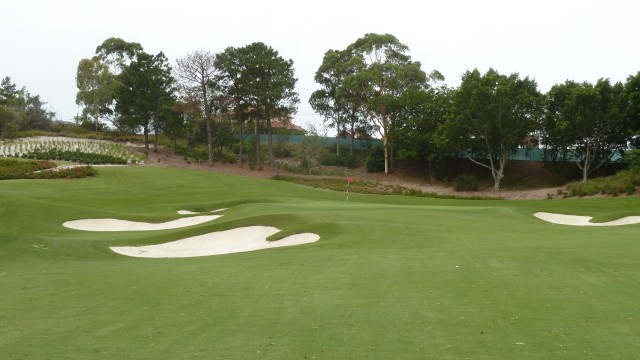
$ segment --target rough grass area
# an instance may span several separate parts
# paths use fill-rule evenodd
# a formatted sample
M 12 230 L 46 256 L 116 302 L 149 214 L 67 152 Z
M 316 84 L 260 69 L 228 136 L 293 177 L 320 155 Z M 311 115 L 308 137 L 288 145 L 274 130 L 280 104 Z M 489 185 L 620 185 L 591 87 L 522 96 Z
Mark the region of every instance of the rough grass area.
M 202 171 L 156 167 L 108 167 L 100 170 L 100 176 L 79 181 L 9 180 L 0 183 L 0 358 L 5 359 L 521 359 L 634 359 L 640 352 L 638 302 L 640 294 L 638 225 L 603 228 L 583 228 L 546 223 L 531 215 L 539 211 L 606 218 L 621 215 L 639 215 L 640 196 L 556 201 L 468 201 L 407 196 L 351 194 L 348 204 L 342 192 L 320 190 L 283 181 L 232 176 Z M 108 247 L 150 245 L 247 225 L 277 226 L 285 233 L 312 232 L 321 235 L 316 244 L 211 257 L 179 259 L 140 259 L 114 254 Z M 97 233 L 63 228 L 64 221 L 87 218 L 113 218 L 160 223 L 182 217 L 176 210 L 197 209 L 208 211 L 225 208 L 220 219 L 188 228 L 147 232 Z
M 427 192 L 398 185 L 385 184 L 376 181 L 360 180 L 352 180 L 349 184 L 345 178 L 325 177 L 301 177 L 281 175 L 274 175 L 271 179 L 290 182 L 311 187 L 346 192 L 348 187 L 349 192 L 364 194 L 387 195 L 395 195 L 451 199 L 466 199 L 471 200 L 475 199 L 486 200 L 503 200 L 499 197 L 465 196 L 464 197 L 452 195 L 442 195 L 431 192 Z

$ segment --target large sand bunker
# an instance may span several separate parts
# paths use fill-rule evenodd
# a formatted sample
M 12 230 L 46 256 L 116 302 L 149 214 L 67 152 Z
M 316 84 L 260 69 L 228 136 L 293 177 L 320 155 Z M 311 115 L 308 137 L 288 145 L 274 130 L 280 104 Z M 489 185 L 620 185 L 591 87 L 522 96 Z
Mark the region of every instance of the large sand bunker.
M 214 220 L 223 215 L 203 215 L 179 219 L 162 223 L 154 223 L 138 222 L 115 219 L 90 219 L 67 221 L 62 226 L 78 230 L 93 231 L 101 231 L 105 232 L 112 231 L 136 231 L 163 230 L 179 228 L 191 226 Z
M 201 235 L 161 244 L 136 247 L 110 247 L 112 251 L 127 256 L 147 258 L 176 258 L 195 257 L 226 254 L 297 245 L 310 243 L 318 241 L 320 237 L 316 234 L 308 233 L 292 235 L 276 241 L 267 241 L 266 238 L 280 231 L 276 227 L 258 226 L 251 226 Z
M 538 212 L 533 215 L 542 220 L 556 224 L 578 226 L 614 226 L 636 224 L 640 223 L 640 216 L 630 216 L 612 221 L 600 223 L 593 223 L 589 221 L 593 218 L 592 217 L 586 216 L 582 216 L 558 214 L 542 212 Z

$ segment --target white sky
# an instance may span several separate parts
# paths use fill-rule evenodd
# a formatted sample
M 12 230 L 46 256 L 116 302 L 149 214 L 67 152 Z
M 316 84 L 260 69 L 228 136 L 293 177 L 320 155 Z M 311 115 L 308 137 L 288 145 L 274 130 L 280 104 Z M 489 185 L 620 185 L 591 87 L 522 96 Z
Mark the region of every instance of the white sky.
M 325 52 L 330 49 L 342 50 L 366 33 L 391 33 L 410 48 L 411 59 L 420 61 L 424 71 L 440 70 L 449 86 L 458 86 L 463 72 L 476 68 L 483 72 L 492 67 L 504 74 L 515 72 L 535 79 L 543 92 L 567 79 L 594 82 L 600 77 L 619 82 L 640 71 L 640 3 L 636 0 L 510 0 L 459 0 L 425 1 L 389 0 L 349 1 L 345 0 L 303 1 L 274 0 L 214 1 L 183 0 L 172 2 L 157 1 L 89 0 L 14 0 L 0 3 L 0 77 L 9 76 L 15 84 L 39 95 L 62 120 L 71 120 L 80 110 L 75 104 L 75 71 L 80 59 L 93 56 L 96 47 L 109 37 L 118 37 L 131 42 L 139 42 L 148 53 L 164 52 L 171 62 L 194 50 L 202 49 L 217 53 L 229 46 L 243 46 L 259 40 L 277 50 L 283 58 L 293 60 L 301 103 L 294 121 L 303 127 L 310 122 L 321 123 L 306 101 L 318 87 L 313 78 Z

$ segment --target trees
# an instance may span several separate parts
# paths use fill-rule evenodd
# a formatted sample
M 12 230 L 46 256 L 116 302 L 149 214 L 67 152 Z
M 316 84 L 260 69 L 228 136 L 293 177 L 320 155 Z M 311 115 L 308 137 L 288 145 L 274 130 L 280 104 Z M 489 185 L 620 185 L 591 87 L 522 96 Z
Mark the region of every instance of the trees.
M 518 74 L 502 75 L 491 68 L 483 75 L 476 69 L 463 74 L 460 88 L 454 93 L 451 115 L 442 128 L 444 136 L 439 144 L 446 144 L 460 151 L 471 161 L 490 170 L 494 181 L 494 189 L 498 190 L 509 158 L 531 133 L 536 129 L 542 108 L 541 97 L 535 82 L 527 77 L 521 80 Z M 488 165 L 481 160 L 488 157 Z
M 41 100 L 39 95 L 32 96 L 24 87 L 20 89 L 11 81 L 10 77 L 6 76 L 0 83 L 0 132 L 5 138 L 15 136 L 18 130 L 29 130 L 33 129 L 44 130 L 50 130 L 52 126 L 52 121 L 55 116 L 54 112 L 45 109 L 46 103 Z
M 241 116 L 246 108 L 255 111 L 256 117 L 256 159 L 258 168 L 261 168 L 261 159 L 259 137 L 260 120 L 265 119 L 267 127 L 270 170 L 275 171 L 272 137 L 271 119 L 277 117 L 293 114 L 297 111 L 298 96 L 295 90 L 295 84 L 298 80 L 294 77 L 293 62 L 282 58 L 277 51 L 261 42 L 256 42 L 241 48 L 228 48 L 216 58 L 216 62 L 221 74 L 221 83 L 225 93 L 234 99 L 237 115 Z
M 399 159 L 407 159 L 426 163 L 431 182 L 440 176 L 436 174 L 436 164 L 449 155 L 446 150 L 440 147 L 437 140 L 438 129 L 443 125 L 450 109 L 453 90 L 445 86 L 426 89 L 415 89 L 402 95 L 395 104 L 393 111 L 397 117 L 402 118 L 393 132 L 392 136 L 397 147 L 397 154 Z
M 309 103 L 316 113 L 320 114 L 325 119 L 323 121 L 336 129 L 336 153 L 339 157 L 340 151 L 339 138 L 347 119 L 348 101 L 345 97 L 337 95 L 338 89 L 346 74 L 340 65 L 344 60 L 345 53 L 334 50 L 328 50 L 323 57 L 323 61 L 316 73 L 314 79 L 322 88 L 313 92 L 309 99 Z M 352 140 L 354 135 L 352 130 L 351 134 Z
M 426 85 L 427 76 L 421 69 L 420 63 L 411 61 L 410 56 L 405 53 L 409 50 L 407 46 L 399 42 L 393 35 L 387 34 L 382 35 L 369 33 L 348 46 L 346 50 L 348 60 L 339 66 L 343 66 L 348 74 L 342 81 L 337 93 L 338 97 L 347 97 L 355 99 L 369 118 L 382 138 L 385 158 L 385 173 L 389 173 L 389 159 L 388 138 L 393 119 L 389 115 L 389 110 L 393 102 L 406 91 L 413 86 L 421 87 Z
M 100 127 L 100 118 L 110 115 L 115 115 L 111 120 L 118 130 L 122 130 L 123 126 L 118 116 L 114 112 L 114 103 L 117 89 L 120 84 L 118 80 L 119 76 L 124 70 L 135 58 L 137 54 L 143 51 L 142 47 L 139 43 L 127 42 L 119 38 L 109 38 L 96 48 L 95 57 L 80 59 L 76 73 L 76 83 L 78 90 L 76 97 L 76 104 L 83 107 L 83 118 L 93 117 L 96 134 Z
M 244 124 L 247 116 L 250 111 L 250 106 L 248 98 L 248 94 L 244 93 L 249 89 L 245 83 L 248 79 L 246 65 L 241 56 L 240 48 L 228 47 L 222 52 L 215 55 L 215 66 L 218 71 L 218 76 L 215 84 L 220 93 L 228 98 L 237 122 L 239 126 L 240 139 L 239 154 L 239 166 L 243 167 L 244 159 L 243 153 L 244 149 Z M 259 146 L 257 150 L 259 154 Z
M 625 102 L 625 108 L 624 110 L 627 123 L 627 129 L 629 132 L 629 143 L 636 148 L 640 148 L 640 71 L 635 75 L 630 75 L 624 85 L 624 90 L 623 99 Z
M 211 124 L 212 118 L 211 103 L 212 99 L 211 90 L 213 83 L 214 85 L 217 70 L 215 66 L 215 55 L 207 51 L 201 50 L 197 50 L 176 61 L 176 65 L 175 74 L 184 91 L 189 91 L 197 93 L 206 127 L 208 146 L 209 166 L 213 166 L 214 162 L 212 128 Z
M 111 112 L 109 107 L 113 102 L 116 89 L 119 84 L 114 75 L 109 71 L 109 67 L 105 64 L 98 57 L 94 57 L 90 59 L 81 59 L 77 67 L 76 80 L 78 91 L 76 95 L 76 104 L 83 106 L 83 116 L 92 116 L 94 120 L 96 133 L 98 133 L 99 125 L 99 120 L 102 114 Z
M 157 139 L 163 119 L 166 119 L 166 112 L 171 111 L 175 100 L 173 96 L 173 88 L 174 80 L 171 74 L 171 68 L 165 55 L 161 52 L 156 55 L 151 55 L 140 51 L 132 63 L 123 70 L 119 77 L 121 85 L 116 92 L 116 109 L 124 118 L 127 123 L 135 127 L 142 127 L 145 139 L 145 148 L 149 150 L 149 128 L 154 127 L 155 134 L 154 150 L 157 150 Z
M 551 142 L 556 148 L 574 150 L 570 156 L 582 172 L 582 180 L 587 181 L 590 174 L 604 164 L 609 162 L 613 153 L 622 149 L 626 144 L 627 132 L 624 126 L 624 116 L 623 85 L 619 83 L 611 85 L 609 79 L 601 79 L 594 85 L 587 82 L 579 83 L 571 81 L 555 85 L 551 88 L 547 96 L 547 110 L 545 118 L 544 139 Z

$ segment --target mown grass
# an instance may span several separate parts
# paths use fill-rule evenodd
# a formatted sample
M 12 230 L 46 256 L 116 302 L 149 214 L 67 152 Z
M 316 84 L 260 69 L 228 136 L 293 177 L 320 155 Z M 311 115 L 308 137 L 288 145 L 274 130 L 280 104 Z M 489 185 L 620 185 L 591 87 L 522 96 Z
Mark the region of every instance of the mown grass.
M 545 223 L 531 216 L 537 211 L 604 217 L 622 213 L 636 213 L 640 206 L 639 197 L 553 201 L 480 201 L 352 194 L 348 204 L 343 193 L 311 188 L 286 182 L 167 168 L 126 167 L 101 169 L 99 177 L 69 181 L 11 180 L 0 182 L 0 350 L 3 359 L 313 359 L 533 359 L 634 358 L 640 349 L 637 339 L 640 284 L 637 269 L 640 247 L 637 238 L 639 225 L 605 228 L 579 228 Z M 273 225 L 287 232 L 312 231 L 322 236 L 316 244 L 221 256 L 184 259 L 133 259 L 110 252 L 108 246 L 153 244 L 244 225 Z M 71 230 L 60 226 L 65 220 L 106 217 L 144 221 L 164 221 L 178 218 L 177 209 L 213 210 L 227 207 L 223 217 L 210 223 L 182 229 L 150 232 L 98 233 Z

